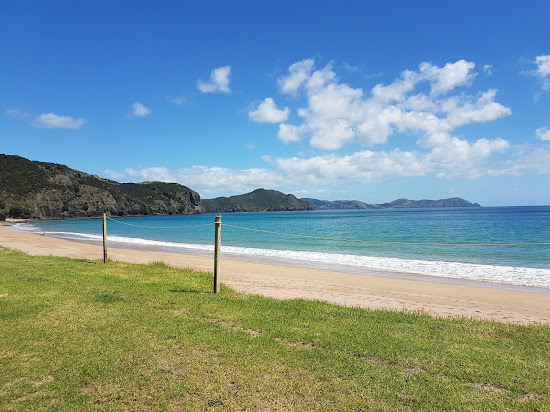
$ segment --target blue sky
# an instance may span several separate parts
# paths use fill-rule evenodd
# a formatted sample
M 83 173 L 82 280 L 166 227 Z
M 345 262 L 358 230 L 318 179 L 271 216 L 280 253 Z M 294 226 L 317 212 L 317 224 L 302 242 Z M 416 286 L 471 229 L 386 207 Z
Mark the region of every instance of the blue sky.
M 0 153 L 15 154 L 34 160 L 66 164 L 73 168 L 122 182 L 159 180 L 179 182 L 199 192 L 205 198 L 244 193 L 262 187 L 319 199 L 356 199 L 371 203 L 389 202 L 397 198 L 435 199 L 459 196 L 484 205 L 550 205 L 550 2 L 546 1 L 202 1 L 4 1 L 0 5 Z

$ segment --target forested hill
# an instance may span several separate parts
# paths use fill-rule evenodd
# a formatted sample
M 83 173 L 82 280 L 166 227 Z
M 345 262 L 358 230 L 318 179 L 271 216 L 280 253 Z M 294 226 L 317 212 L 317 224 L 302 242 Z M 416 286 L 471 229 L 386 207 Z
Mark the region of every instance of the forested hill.
M 315 208 L 305 200 L 297 199 L 294 195 L 288 194 L 284 194 L 274 190 L 257 189 L 250 193 L 223 198 L 211 199 L 205 199 L 201 202 L 206 212 L 246 212 L 269 211 L 291 211 L 312 210 Z
M 389 203 L 371 205 L 357 200 L 328 201 L 313 199 L 299 199 L 292 195 L 273 190 L 258 189 L 246 194 L 201 201 L 199 194 L 187 187 L 176 183 L 150 182 L 138 183 L 120 183 L 72 169 L 64 165 L 28 160 L 19 156 L 0 154 L 0 220 L 7 218 L 36 218 L 41 219 L 98 217 L 104 212 L 114 216 L 187 214 L 217 212 L 297 211 L 319 209 L 363 209 L 447 207 L 479 207 L 479 205 L 459 198 L 436 200 L 415 200 L 399 199 Z
M 151 182 L 141 183 L 120 183 L 84 173 L 59 164 L 33 161 L 17 156 L 0 154 L 0 220 L 7 217 L 18 218 L 78 218 L 99 216 L 104 212 L 115 216 L 181 214 L 203 213 L 199 194 L 187 187 L 174 183 Z

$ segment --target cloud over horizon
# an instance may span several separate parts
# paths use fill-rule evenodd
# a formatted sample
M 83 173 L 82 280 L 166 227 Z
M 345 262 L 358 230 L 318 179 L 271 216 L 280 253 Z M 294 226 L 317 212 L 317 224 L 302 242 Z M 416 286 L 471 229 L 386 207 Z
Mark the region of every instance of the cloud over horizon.
M 419 63 L 417 70 L 405 70 L 395 79 L 388 84 L 378 83 L 368 90 L 351 86 L 340 80 L 331 62 L 320 68 L 316 68 L 314 59 L 304 59 L 289 66 L 287 72 L 275 80 L 282 99 L 288 96 L 297 104 L 296 112 L 301 122 L 287 123 L 291 113 L 290 107 L 278 108 L 273 97 L 267 97 L 247 114 L 252 122 L 278 124 L 277 139 L 286 144 L 295 144 L 307 138 L 311 148 L 324 154 L 289 156 L 263 155 L 266 168 L 236 169 L 198 165 L 176 169 L 157 167 L 128 168 L 121 172 L 105 170 L 106 175 L 131 179 L 173 181 L 190 186 L 204 194 L 214 196 L 241 193 L 265 186 L 276 189 L 294 188 L 297 192 L 306 183 L 310 191 L 340 190 L 346 182 L 365 184 L 403 177 L 430 176 L 439 179 L 477 179 L 484 176 L 517 176 L 529 171 L 543 174 L 550 173 L 550 149 L 544 148 L 514 146 L 503 137 L 483 137 L 469 138 L 463 134 L 455 135 L 456 128 L 472 124 L 490 122 L 512 114 L 511 109 L 496 101 L 499 90 L 492 88 L 471 92 L 477 75 L 475 63 L 463 60 L 437 66 L 427 62 Z M 392 149 L 376 150 L 376 146 L 386 144 L 396 133 L 411 140 L 406 150 L 396 146 Z M 211 92 L 218 90 L 216 78 L 229 80 L 229 65 L 225 76 L 211 73 L 211 83 L 205 88 Z M 550 131 L 543 127 L 536 130 L 536 136 L 542 141 L 550 140 Z M 369 148 L 342 153 L 344 146 L 352 144 Z M 484 65 L 479 71 L 491 75 L 492 66 Z M 540 71 L 545 74 L 546 67 L 542 61 Z M 508 153 L 506 160 L 498 154 Z

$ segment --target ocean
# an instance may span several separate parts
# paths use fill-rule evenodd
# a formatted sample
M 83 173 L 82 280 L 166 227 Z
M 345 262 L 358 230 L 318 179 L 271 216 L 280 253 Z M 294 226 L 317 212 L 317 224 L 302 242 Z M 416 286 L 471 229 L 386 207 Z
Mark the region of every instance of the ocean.
M 550 206 L 531 207 L 509 207 L 349 210 L 285 212 L 222 213 L 222 258 L 247 260 L 328 269 L 345 272 L 392 276 L 422 275 L 438 279 L 454 279 L 550 289 Z M 214 214 L 197 215 L 155 216 L 107 219 L 108 247 L 126 247 L 168 251 L 180 253 L 213 255 Z M 72 220 L 35 221 L 14 225 L 13 229 L 75 240 L 100 243 L 102 239 L 102 219 Z

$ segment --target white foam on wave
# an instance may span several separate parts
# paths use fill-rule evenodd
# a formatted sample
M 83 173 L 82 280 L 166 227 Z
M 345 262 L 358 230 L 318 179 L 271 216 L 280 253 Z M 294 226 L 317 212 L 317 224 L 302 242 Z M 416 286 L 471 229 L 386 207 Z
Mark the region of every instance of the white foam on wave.
M 509 284 L 513 285 L 550 288 L 550 269 L 489 265 L 455 262 L 418 260 L 387 257 L 377 257 L 321 252 L 265 249 L 229 246 L 223 246 L 221 252 L 225 255 L 263 261 L 309 267 L 333 269 L 363 273 L 374 271 L 424 275 L 433 277 L 448 278 Z M 108 236 L 107 241 L 121 245 L 160 248 L 172 251 L 197 252 L 202 254 L 213 252 L 213 245 L 179 243 L 118 236 Z M 11 226 L 16 230 L 39 233 L 49 236 L 84 241 L 101 242 L 102 235 L 87 234 L 72 232 L 49 232 L 27 224 Z
M 246 248 L 224 247 L 224 251 L 234 255 L 245 255 L 271 259 L 279 261 L 294 262 L 302 266 L 312 266 L 320 268 L 334 267 L 344 269 L 349 269 L 354 272 L 367 271 L 396 272 L 406 274 L 414 274 L 438 277 L 511 284 L 516 285 L 550 288 L 550 269 L 545 269 L 505 266 L 487 265 L 456 262 L 418 260 L 386 257 L 375 257 L 344 254 L 313 252 L 257 249 Z

